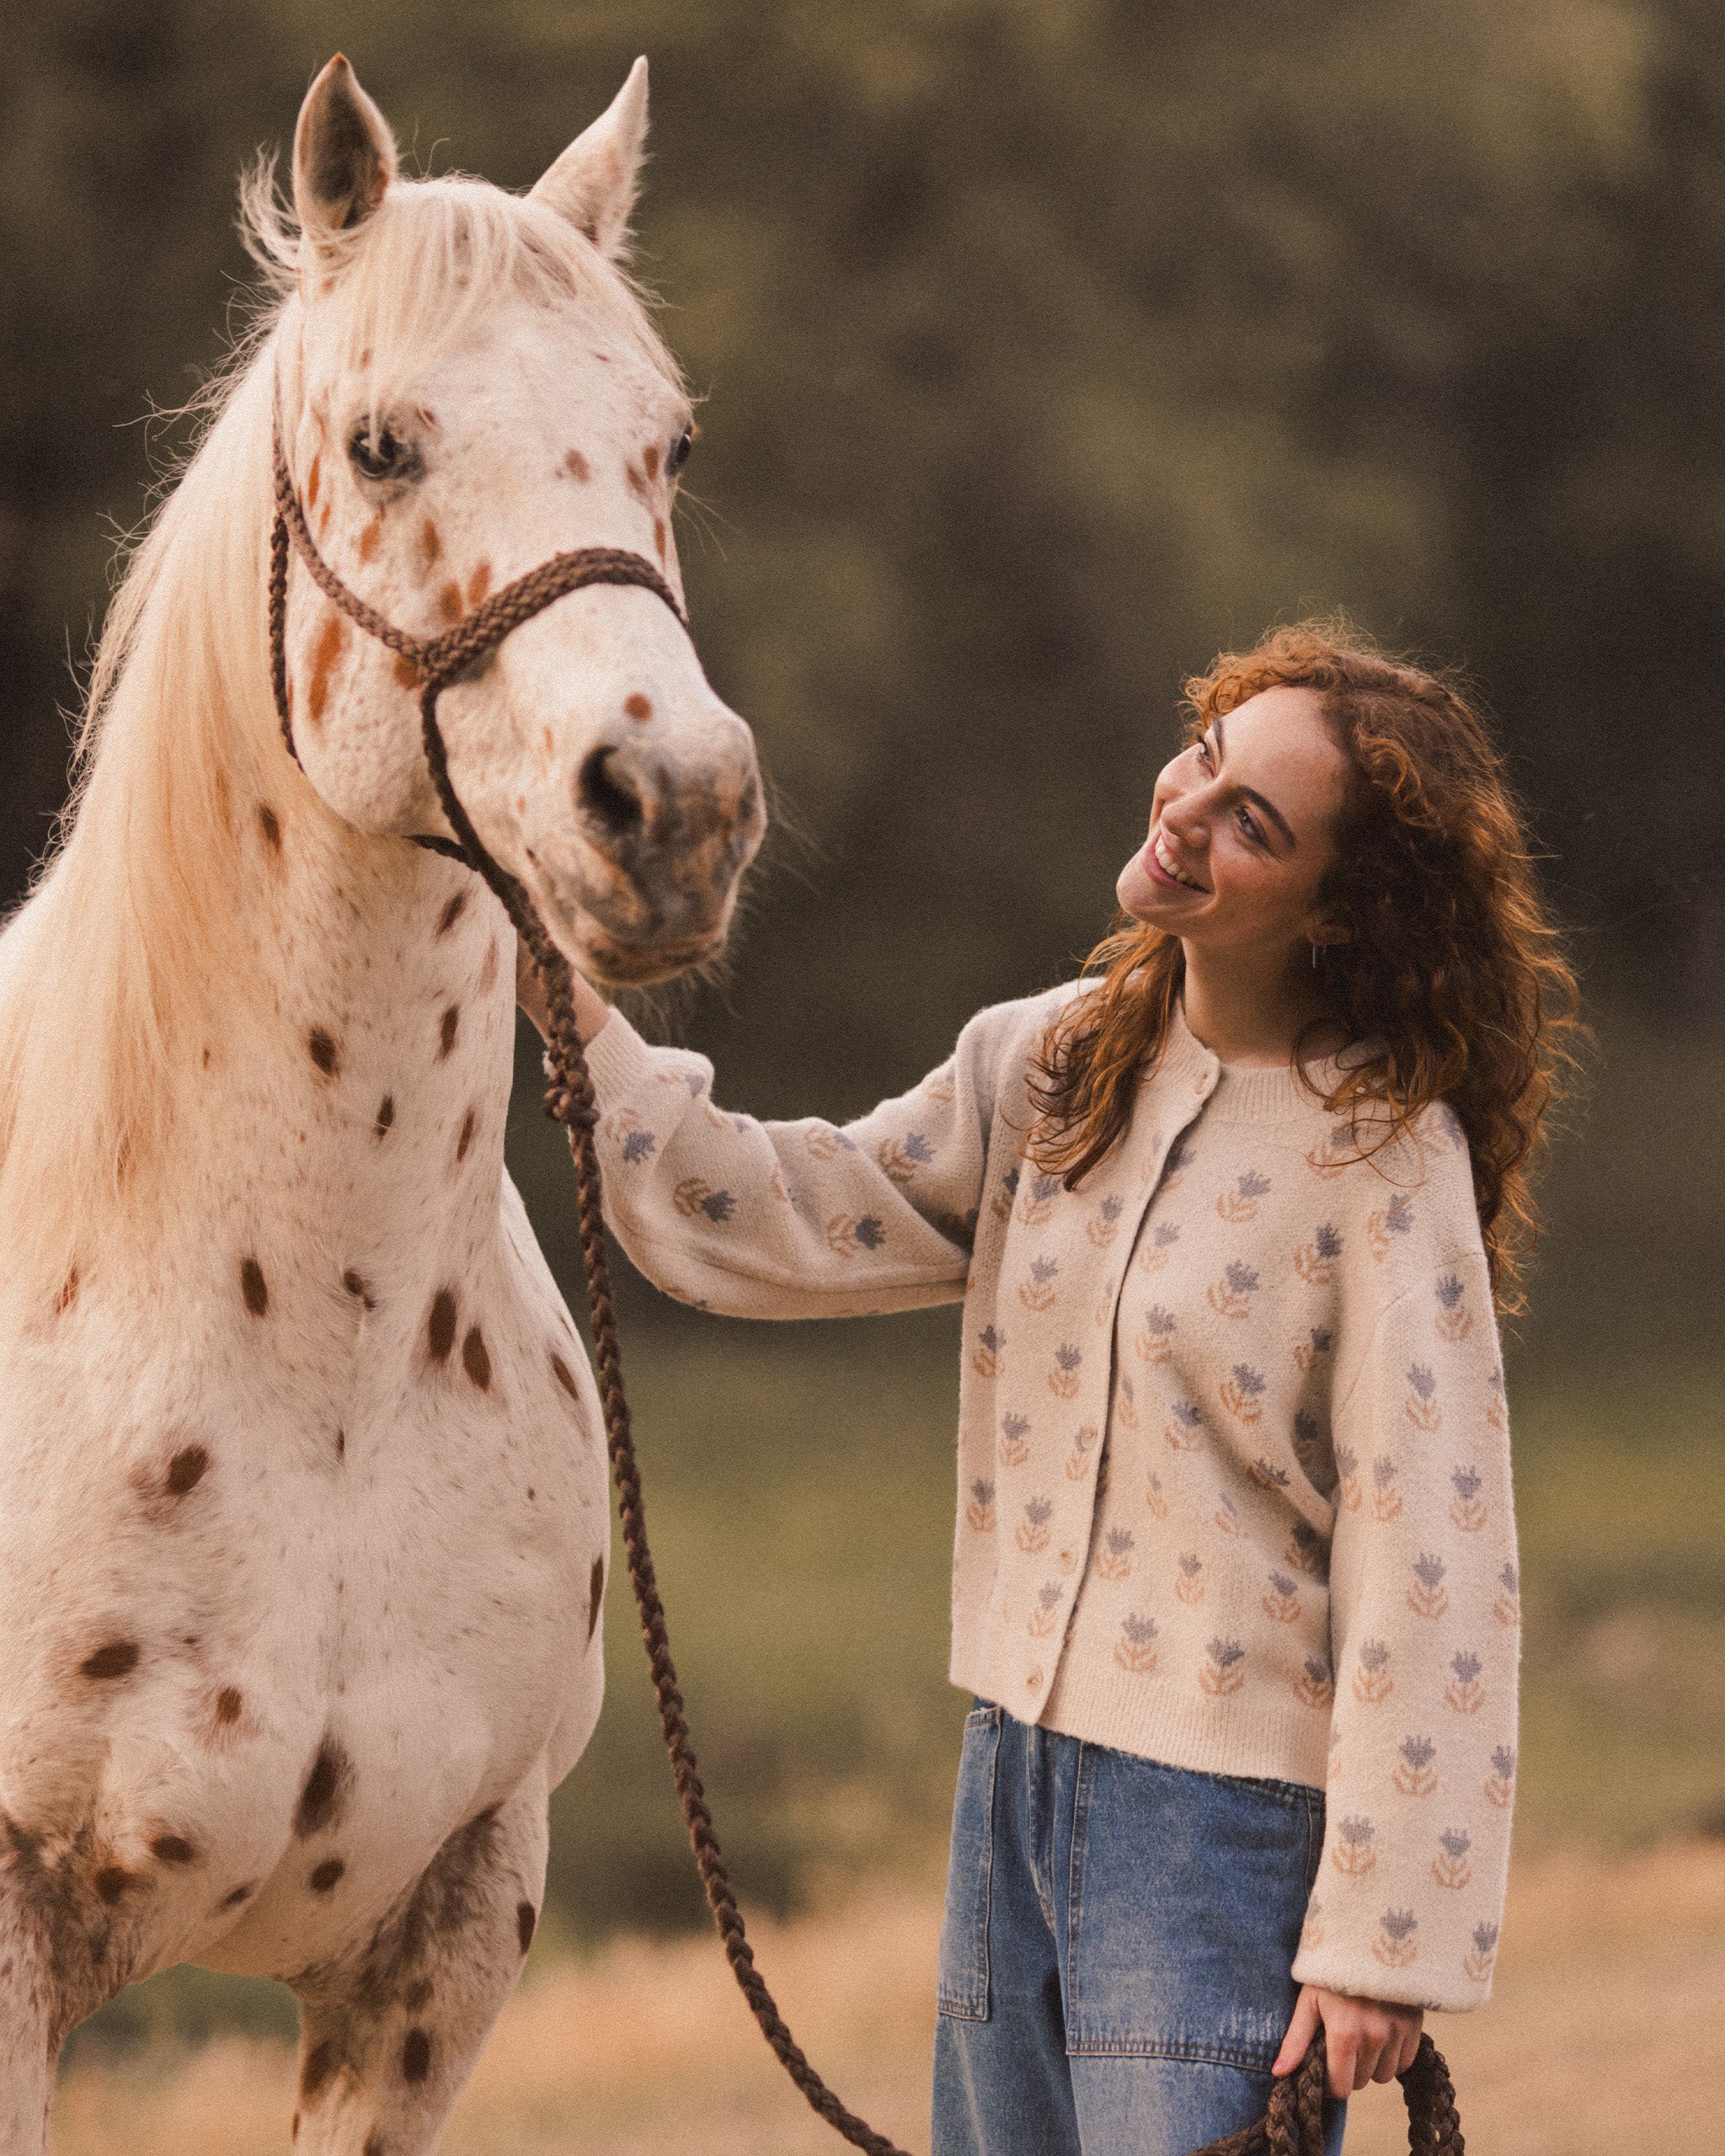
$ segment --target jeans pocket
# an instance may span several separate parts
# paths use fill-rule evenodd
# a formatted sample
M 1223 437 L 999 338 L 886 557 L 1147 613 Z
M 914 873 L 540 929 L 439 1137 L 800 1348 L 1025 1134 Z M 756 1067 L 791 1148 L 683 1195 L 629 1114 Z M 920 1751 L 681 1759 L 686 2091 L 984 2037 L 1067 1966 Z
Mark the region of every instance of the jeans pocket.
M 1083 1825 L 1081 1885 L 1070 1914 L 1066 2028 L 1071 2052 L 1155 2055 L 1266 2072 L 1275 2056 L 1298 1994 L 1290 1972 L 1306 1903 L 1317 1792 L 1304 1785 L 1178 1769 L 1090 1747 L 1092 1781 Z
M 1002 1717 L 999 1707 L 979 1705 L 966 1719 L 955 1795 L 948 1880 L 938 1957 L 937 2008 L 943 2015 L 986 2021 L 989 2013 L 989 1922 L 995 1780 Z

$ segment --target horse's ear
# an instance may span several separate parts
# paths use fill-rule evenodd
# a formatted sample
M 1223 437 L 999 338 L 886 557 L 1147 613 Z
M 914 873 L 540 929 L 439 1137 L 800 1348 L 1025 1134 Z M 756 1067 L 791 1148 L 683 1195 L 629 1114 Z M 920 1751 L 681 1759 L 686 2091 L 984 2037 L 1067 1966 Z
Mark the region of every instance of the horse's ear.
M 610 107 L 558 157 L 531 191 L 530 198 L 557 211 L 580 229 L 602 253 L 614 261 L 624 253 L 628 221 L 637 193 L 648 119 L 648 62 L 640 56 Z
M 344 55 L 338 54 L 323 69 L 309 88 L 297 119 L 293 155 L 293 189 L 295 210 L 302 230 L 314 243 L 358 225 L 377 209 L 398 168 L 394 141 L 379 109 L 360 85 Z

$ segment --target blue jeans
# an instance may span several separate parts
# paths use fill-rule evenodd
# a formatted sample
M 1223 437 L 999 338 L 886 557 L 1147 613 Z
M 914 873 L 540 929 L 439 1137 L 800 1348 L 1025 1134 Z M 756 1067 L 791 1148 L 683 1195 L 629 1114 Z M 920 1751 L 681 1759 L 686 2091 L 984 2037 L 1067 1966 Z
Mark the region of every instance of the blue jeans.
M 1273 2084 L 1269 2072 L 1299 1993 L 1290 1972 L 1325 1832 L 1323 1793 L 1308 1785 L 1179 1769 L 1019 1722 L 980 1701 L 965 1723 L 940 1952 L 933 2100 L 933 2156 L 1181 2156 L 1260 2116 Z M 1346 2105 L 1326 2104 L 1326 2156 L 1340 2156 Z

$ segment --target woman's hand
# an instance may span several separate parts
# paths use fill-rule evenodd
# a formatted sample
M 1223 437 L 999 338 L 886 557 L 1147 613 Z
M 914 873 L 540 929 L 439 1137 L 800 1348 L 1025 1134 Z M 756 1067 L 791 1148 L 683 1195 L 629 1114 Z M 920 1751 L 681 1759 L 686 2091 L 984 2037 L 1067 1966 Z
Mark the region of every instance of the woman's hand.
M 1321 2023 L 1326 2035 L 1327 2094 L 1343 2100 L 1371 2080 L 1387 2084 L 1414 2062 L 1423 2025 L 1423 2008 L 1346 1995 L 1307 1983 L 1301 1988 L 1296 2006 L 1272 2072 L 1280 2077 L 1296 2070 Z
M 540 979 L 524 944 L 518 940 L 516 982 L 518 1004 L 533 1022 L 542 1039 L 547 1038 L 549 1017 Z M 579 972 L 571 972 L 571 986 L 577 1023 L 583 1047 L 589 1043 L 608 1020 L 610 1007 Z

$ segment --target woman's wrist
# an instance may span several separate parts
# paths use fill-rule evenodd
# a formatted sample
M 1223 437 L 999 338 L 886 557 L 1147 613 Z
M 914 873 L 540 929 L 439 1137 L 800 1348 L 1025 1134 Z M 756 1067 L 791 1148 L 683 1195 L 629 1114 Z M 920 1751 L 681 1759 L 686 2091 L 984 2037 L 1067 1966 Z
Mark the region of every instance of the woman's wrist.
M 543 1039 L 548 1037 L 549 1015 L 542 981 L 524 946 L 518 942 L 516 975 L 517 1000 L 520 1008 L 527 1015 Z M 573 970 L 570 976 L 572 997 L 579 1033 L 584 1047 L 591 1042 L 610 1018 L 611 1007 L 583 976 Z

